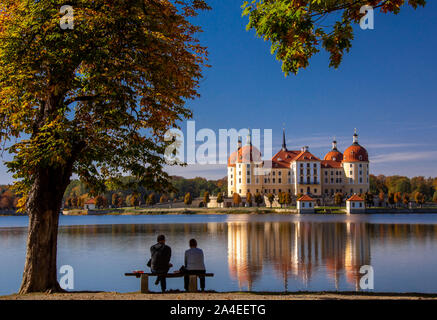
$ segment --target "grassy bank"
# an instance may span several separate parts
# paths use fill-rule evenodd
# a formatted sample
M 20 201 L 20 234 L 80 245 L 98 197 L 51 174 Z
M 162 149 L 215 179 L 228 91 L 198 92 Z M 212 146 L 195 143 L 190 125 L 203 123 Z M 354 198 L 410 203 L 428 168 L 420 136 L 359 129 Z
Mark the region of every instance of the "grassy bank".
M 183 214 L 256 214 L 279 213 L 296 213 L 296 209 L 292 207 L 288 208 L 276 208 L 254 207 L 210 208 L 141 208 L 127 207 L 125 208 L 110 209 L 92 210 L 87 213 L 91 215 L 167 215 L 174 214 L 172 215 Z M 73 215 L 81 215 L 88 214 L 83 210 L 64 210 L 64 214 Z
M 163 294 L 157 293 L 141 294 L 137 292 L 128 293 L 106 292 L 82 292 L 53 294 L 35 293 L 34 294 L 1 296 L 0 300 L 370 300 L 437 300 L 437 294 L 405 293 L 384 293 L 362 292 L 292 292 L 288 293 L 272 292 L 227 292 L 219 293 L 215 292 L 193 293 L 188 293 L 177 291 Z
M 242 207 L 220 208 L 159 208 L 123 207 L 125 208 L 106 209 L 92 210 L 88 211 L 80 209 L 64 210 L 64 214 L 71 215 L 154 215 L 167 215 L 190 214 L 267 214 L 271 213 L 278 214 L 296 214 L 297 212 L 296 207 L 287 207 L 283 208 L 275 207 L 271 208 L 267 207 Z M 437 213 L 437 208 L 430 207 L 428 208 L 419 208 L 411 210 L 401 208 L 397 209 L 389 208 L 368 208 L 366 214 L 386 214 L 431 213 Z M 343 207 L 315 207 L 315 214 L 346 214 L 346 209 Z

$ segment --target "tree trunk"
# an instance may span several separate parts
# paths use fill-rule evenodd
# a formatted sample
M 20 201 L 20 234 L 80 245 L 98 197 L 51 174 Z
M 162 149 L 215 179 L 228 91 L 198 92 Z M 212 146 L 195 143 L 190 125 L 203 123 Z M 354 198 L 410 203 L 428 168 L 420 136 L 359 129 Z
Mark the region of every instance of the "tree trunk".
M 57 278 L 57 244 L 58 224 L 63 195 L 70 180 L 71 172 L 70 168 L 41 168 L 35 175 L 35 179 L 26 203 L 26 210 L 29 216 L 29 221 L 26 258 L 21 287 L 19 291 L 20 294 L 35 292 L 46 292 L 50 293 L 64 291 L 60 288 Z

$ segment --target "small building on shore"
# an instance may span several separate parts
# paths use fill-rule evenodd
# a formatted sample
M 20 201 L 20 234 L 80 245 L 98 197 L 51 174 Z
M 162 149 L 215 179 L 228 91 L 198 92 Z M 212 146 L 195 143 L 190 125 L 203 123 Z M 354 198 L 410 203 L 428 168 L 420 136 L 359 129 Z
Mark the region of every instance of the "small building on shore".
M 223 197 L 223 202 L 219 203 L 217 201 L 217 196 L 212 196 L 210 197 L 210 201 L 207 205 L 207 208 L 227 208 L 232 207 L 232 198 Z
M 365 205 L 365 200 L 359 196 L 355 194 L 346 201 L 346 210 L 348 214 L 355 213 L 365 213 L 366 210 Z
M 316 201 L 308 195 L 305 195 L 297 199 L 297 210 L 299 214 L 302 213 L 315 213 L 315 209 Z
M 84 209 L 89 210 L 95 210 L 96 208 L 96 202 L 94 198 L 90 199 L 88 199 L 84 204 Z

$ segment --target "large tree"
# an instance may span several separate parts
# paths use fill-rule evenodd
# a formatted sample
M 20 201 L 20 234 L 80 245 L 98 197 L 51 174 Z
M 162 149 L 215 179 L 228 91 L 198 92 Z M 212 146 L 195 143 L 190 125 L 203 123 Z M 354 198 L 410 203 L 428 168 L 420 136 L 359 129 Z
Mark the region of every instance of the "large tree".
M 354 36 L 353 24 L 358 24 L 364 15 L 360 10 L 362 6 L 369 5 L 380 12 L 397 14 L 403 5 L 407 3 L 414 8 L 425 5 L 427 0 L 289 0 L 250 0 L 243 3 L 243 15 L 249 16 L 248 30 L 254 29 L 259 37 L 271 42 L 271 51 L 282 64 L 282 70 L 287 76 L 290 72 L 296 74 L 301 69 L 307 67 L 312 56 L 324 49 L 329 53 L 331 67 L 337 68 L 341 63 L 344 53 L 350 50 Z
M 0 8 L 0 143 L 10 140 L 8 150 L 15 156 L 7 165 L 16 178 L 15 191 L 22 195 L 20 206 L 29 214 L 29 222 L 26 259 L 20 293 L 60 291 L 56 266 L 58 224 L 62 198 L 73 173 L 87 184 L 91 194 L 97 194 L 105 190 L 105 181 L 114 184 L 120 183 L 122 174 L 134 175 L 138 183 L 151 189 L 161 190 L 170 187 L 167 174 L 163 170 L 165 146 L 164 133 L 182 119 L 190 117 L 191 113 L 185 106 L 186 101 L 198 96 L 197 89 L 206 57 L 205 48 L 201 47 L 194 35 L 200 30 L 188 20 L 208 6 L 201 0 L 121 0 L 67 1 L 74 9 L 74 28 L 64 30 L 59 26 L 63 14 L 59 11 L 66 1 L 48 0 L 1 0 Z

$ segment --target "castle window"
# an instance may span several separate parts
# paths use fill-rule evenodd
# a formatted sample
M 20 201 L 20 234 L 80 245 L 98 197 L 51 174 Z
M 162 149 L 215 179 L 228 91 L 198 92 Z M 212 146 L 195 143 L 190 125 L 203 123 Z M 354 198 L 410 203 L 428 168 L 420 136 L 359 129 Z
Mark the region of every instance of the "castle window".
M 273 175 L 274 177 L 276 172 L 274 171 L 273 171 Z
M 247 189 L 247 192 L 250 193 L 250 189 Z
M 247 183 L 250 184 L 250 179 L 247 179 Z
M 239 183 L 241 183 L 241 178 L 239 178 Z
M 231 173 L 231 179 L 233 179 L 233 175 Z
M 288 170 L 288 176 L 292 175 L 291 174 L 290 170 L 289 172 Z
M 310 163 L 307 163 L 307 167 L 310 167 Z
M 313 166 L 315 169 L 317 166 L 317 164 L 315 162 Z
M 256 178 L 256 184 L 259 184 L 259 180 L 260 179 Z
M 275 183 L 275 178 L 271 179 L 273 180 L 273 183 Z
M 238 174 L 241 176 L 241 172 L 240 170 Z
M 239 191 L 240 195 L 242 193 L 240 188 Z
M 333 175 L 335 173 L 332 171 L 330 171 L 331 175 Z
M 360 155 L 359 158 L 360 162 L 362 159 L 362 155 Z
M 362 168 L 362 164 L 359 164 L 359 167 Z M 361 157 L 361 156 L 360 155 L 360 157 Z
M 363 181 L 362 177 L 361 179 L 360 177 L 360 183 L 364 182 Z
M 317 193 L 317 189 L 314 189 L 314 193 L 316 194 Z
M 265 177 L 264 182 L 265 183 L 267 183 L 267 179 Z
M 281 178 L 279 178 L 278 181 L 278 183 L 281 183 Z
M 314 175 L 317 175 L 317 169 L 314 169 Z
M 350 171 L 350 175 L 353 175 L 353 171 Z
M 250 169 L 250 164 L 247 164 L 247 169 Z
M 334 181 L 333 177 L 332 179 L 331 177 L 331 183 L 335 182 Z
M 256 189 L 256 193 L 260 192 L 259 191 L 259 189 Z
M 278 192 L 281 193 L 281 189 L 278 189 Z
M 325 171 L 325 175 L 328 175 L 328 171 Z
M 280 172 L 279 170 L 278 175 L 281 176 L 281 171 Z
M 328 179 L 326 177 L 325 179 L 325 183 L 328 183 Z

